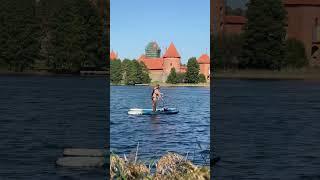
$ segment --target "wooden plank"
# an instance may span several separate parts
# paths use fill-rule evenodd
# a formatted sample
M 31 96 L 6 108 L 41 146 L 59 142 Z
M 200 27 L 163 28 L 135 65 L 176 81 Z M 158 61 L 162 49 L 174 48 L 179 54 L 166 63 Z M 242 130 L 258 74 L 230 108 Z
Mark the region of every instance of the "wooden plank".
M 66 148 L 65 150 L 64 148 L 63 155 L 66 156 L 79 156 L 96 157 L 104 157 L 107 152 L 106 150 L 102 149 L 92 149 L 76 148 Z
M 100 167 L 104 166 L 105 162 L 105 161 L 104 157 L 62 157 L 57 160 L 56 163 L 58 166 L 71 167 Z

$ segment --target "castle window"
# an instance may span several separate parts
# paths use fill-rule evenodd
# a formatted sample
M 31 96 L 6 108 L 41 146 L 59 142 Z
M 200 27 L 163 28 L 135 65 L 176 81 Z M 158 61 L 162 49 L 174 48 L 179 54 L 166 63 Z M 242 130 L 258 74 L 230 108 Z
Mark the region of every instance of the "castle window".
M 172 66 L 172 63 L 170 63 L 170 66 Z

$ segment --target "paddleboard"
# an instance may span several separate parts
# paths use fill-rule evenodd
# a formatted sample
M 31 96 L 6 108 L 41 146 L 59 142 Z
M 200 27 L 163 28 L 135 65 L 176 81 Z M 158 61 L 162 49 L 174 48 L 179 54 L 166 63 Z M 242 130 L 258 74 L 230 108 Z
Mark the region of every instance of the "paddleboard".
M 166 114 L 177 114 L 179 112 L 178 109 L 174 108 L 161 108 L 157 109 L 154 113 L 152 109 L 145 109 L 133 108 L 128 111 L 128 114 L 133 115 L 149 115 Z

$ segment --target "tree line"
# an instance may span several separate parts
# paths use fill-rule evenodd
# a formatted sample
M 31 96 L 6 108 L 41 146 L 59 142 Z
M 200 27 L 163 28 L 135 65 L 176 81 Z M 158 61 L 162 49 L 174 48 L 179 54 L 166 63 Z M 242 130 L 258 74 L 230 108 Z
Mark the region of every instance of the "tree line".
M 143 84 L 147 84 L 151 82 L 151 78 L 150 78 L 148 69 L 143 62 L 139 62 L 136 60 L 124 59 L 122 62 L 119 58 L 115 60 L 110 60 L 110 80 L 112 84 L 123 84 L 128 85 Z M 166 83 L 174 84 L 181 83 L 206 83 L 206 77 L 202 74 L 200 74 L 200 68 L 198 63 L 195 57 L 193 57 L 188 60 L 187 69 L 187 73 L 176 72 L 175 68 L 172 68 L 167 78 Z
M 125 59 L 122 61 L 118 59 L 114 60 L 110 60 L 110 79 L 111 83 L 116 84 L 134 85 L 137 84 L 146 84 L 151 82 L 151 80 L 148 73 L 148 69 L 146 68 L 145 64 L 136 60 Z
M 40 0 L 12 0 L 8 1 L 3 1 L 0 5 L 0 68 L 6 70 L 22 72 L 20 71 L 43 69 L 53 72 L 77 72 L 84 68 L 102 68 L 106 66 L 106 60 L 101 58 L 105 52 L 99 44 L 101 33 L 101 19 L 97 4 L 93 3 L 95 1 L 83 0 Z
M 306 57 L 304 44 L 296 39 L 290 39 L 286 38 L 286 29 L 287 13 L 281 0 L 252 0 L 248 2 L 246 14 L 247 21 L 241 34 L 223 34 L 213 38 L 215 39 L 213 53 L 215 67 L 219 69 L 260 69 L 279 70 L 287 68 L 301 68 L 308 65 L 308 61 Z

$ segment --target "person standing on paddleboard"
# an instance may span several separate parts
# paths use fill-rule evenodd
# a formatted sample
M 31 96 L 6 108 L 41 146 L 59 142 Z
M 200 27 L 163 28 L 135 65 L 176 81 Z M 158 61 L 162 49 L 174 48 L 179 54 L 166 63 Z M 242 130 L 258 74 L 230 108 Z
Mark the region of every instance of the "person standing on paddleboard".
M 152 107 L 154 113 L 156 110 L 157 102 L 160 97 L 161 99 L 160 86 L 161 85 L 157 84 L 156 87 L 153 88 L 152 95 L 151 94 L 152 98 Z

